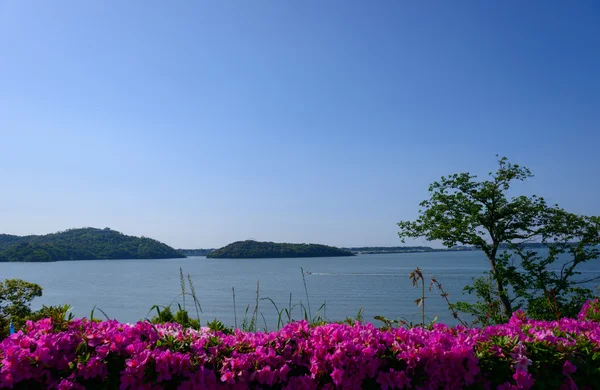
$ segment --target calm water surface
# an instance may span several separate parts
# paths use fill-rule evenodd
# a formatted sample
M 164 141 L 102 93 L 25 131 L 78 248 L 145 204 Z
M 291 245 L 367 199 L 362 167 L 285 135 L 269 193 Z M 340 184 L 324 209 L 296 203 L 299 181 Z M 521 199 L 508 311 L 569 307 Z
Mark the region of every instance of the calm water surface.
M 488 269 L 487 259 L 481 251 L 432 253 L 362 255 L 354 257 L 286 259 L 207 259 L 203 257 L 157 260 L 129 260 L 67 261 L 51 263 L 0 263 L 0 278 L 19 278 L 40 284 L 44 288 L 43 297 L 35 300 L 32 306 L 35 310 L 43 305 L 72 304 L 75 316 L 88 316 L 95 305 L 110 317 L 125 322 L 134 322 L 148 316 L 149 309 L 155 304 L 168 305 L 180 294 L 179 268 L 191 275 L 202 306 L 201 322 L 217 318 L 229 325 L 235 324 L 231 287 L 235 287 L 238 326 L 242 320 L 246 306 L 250 305 L 249 314 L 253 310 L 256 297 L 256 283 L 260 280 L 260 297 L 271 297 L 281 309 L 288 306 L 290 292 L 294 304 L 301 302 L 306 305 L 306 300 L 300 267 L 312 273 L 305 277 L 313 314 L 326 301 L 326 317 L 331 320 L 340 320 L 354 315 L 363 307 L 365 320 L 372 320 L 376 314 L 395 319 L 402 317 L 420 323 L 419 309 L 413 304 L 420 294 L 420 290 L 412 286 L 408 276 L 415 267 L 420 267 L 428 278 L 435 277 L 441 282 L 453 301 L 460 299 L 469 301 L 471 297 L 462 295 L 462 287 Z M 430 319 L 438 315 L 440 322 L 455 323 L 437 292 L 427 292 L 426 313 Z M 269 328 L 276 324 L 277 314 L 270 302 L 261 299 L 258 310 L 265 316 Z M 581 268 L 587 276 L 600 274 L 597 262 Z M 295 317 L 300 318 L 300 310 L 295 308 Z

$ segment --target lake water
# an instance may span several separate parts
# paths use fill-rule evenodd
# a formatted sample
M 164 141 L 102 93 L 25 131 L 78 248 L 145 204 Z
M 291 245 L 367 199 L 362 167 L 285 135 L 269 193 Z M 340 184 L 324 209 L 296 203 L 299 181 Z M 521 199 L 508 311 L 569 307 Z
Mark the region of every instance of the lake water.
M 291 292 L 293 304 L 301 302 L 306 305 L 306 300 L 300 267 L 311 273 L 306 279 L 312 314 L 326 301 L 326 317 L 331 320 L 340 320 L 354 315 L 363 307 L 365 320 L 372 321 L 374 315 L 381 315 L 392 319 L 403 318 L 420 323 L 420 309 L 413 303 L 420 295 L 420 289 L 412 286 L 408 276 L 413 269 L 420 267 L 427 278 L 434 277 L 441 282 L 453 302 L 460 299 L 469 301 L 471 297 L 462 295 L 462 287 L 488 269 L 488 263 L 482 251 L 468 252 L 446 252 L 364 255 L 353 257 L 287 259 L 207 259 L 203 257 L 157 260 L 66 261 L 51 263 L 0 263 L 0 279 L 18 278 L 37 283 L 44 288 L 43 297 L 35 300 L 32 305 L 35 310 L 43 305 L 72 304 L 75 316 L 88 316 L 95 305 L 111 317 L 123 322 L 134 322 L 148 316 L 148 311 L 154 304 L 167 305 L 180 294 L 179 268 L 190 274 L 202 306 L 201 322 L 217 318 L 230 326 L 235 323 L 231 288 L 235 286 L 238 326 L 242 319 L 247 305 L 253 310 L 256 297 L 256 283 L 260 280 L 260 297 L 271 297 L 280 308 L 287 307 Z M 426 314 L 430 319 L 439 315 L 439 321 L 452 324 L 454 321 L 439 293 L 426 291 Z M 270 327 L 276 325 L 277 313 L 270 302 L 261 299 L 259 308 Z M 600 274 L 598 263 L 594 262 L 581 268 L 586 277 Z M 294 313 L 297 319 L 301 315 L 297 307 Z

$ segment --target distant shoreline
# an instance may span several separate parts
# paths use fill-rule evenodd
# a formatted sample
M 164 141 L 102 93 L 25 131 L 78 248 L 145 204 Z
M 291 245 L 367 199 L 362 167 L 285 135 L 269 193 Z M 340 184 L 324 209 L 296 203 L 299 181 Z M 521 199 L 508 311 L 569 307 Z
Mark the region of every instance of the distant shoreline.
M 356 255 L 373 254 L 391 254 L 414 253 L 459 252 L 464 252 L 481 251 L 481 249 L 471 246 L 457 246 L 450 248 L 434 248 L 426 246 L 402 246 L 380 247 L 372 246 L 374 247 L 340 247 L 339 249 L 350 252 Z M 208 255 L 218 249 L 179 249 L 178 251 L 187 256 L 206 256 L 211 257 Z M 540 249 L 547 248 L 546 244 L 538 243 L 528 243 L 523 246 L 530 249 Z M 509 249 L 507 245 L 502 245 L 499 249 Z
M 447 252 L 466 252 L 481 251 L 478 249 L 432 249 L 428 250 L 391 250 L 387 251 L 383 250 L 367 251 L 350 251 L 358 255 L 375 254 L 392 254 L 415 253 L 424 253 Z

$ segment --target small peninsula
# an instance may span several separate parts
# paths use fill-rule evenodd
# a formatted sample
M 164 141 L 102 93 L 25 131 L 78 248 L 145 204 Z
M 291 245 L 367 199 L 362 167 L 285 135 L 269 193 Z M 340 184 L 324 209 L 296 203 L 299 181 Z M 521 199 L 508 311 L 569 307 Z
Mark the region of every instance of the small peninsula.
M 109 228 L 102 229 L 92 228 L 80 228 L 44 235 L 18 236 L 14 235 L 0 234 L 0 262 L 46 262 L 66 260 L 131 259 L 152 259 L 181 258 L 186 256 L 165 244 L 151 238 L 128 236 Z
M 352 252 L 335 247 L 317 244 L 297 244 L 285 243 L 261 242 L 250 240 L 235 242 L 207 254 L 207 258 L 289 258 L 312 257 L 330 257 L 355 256 Z

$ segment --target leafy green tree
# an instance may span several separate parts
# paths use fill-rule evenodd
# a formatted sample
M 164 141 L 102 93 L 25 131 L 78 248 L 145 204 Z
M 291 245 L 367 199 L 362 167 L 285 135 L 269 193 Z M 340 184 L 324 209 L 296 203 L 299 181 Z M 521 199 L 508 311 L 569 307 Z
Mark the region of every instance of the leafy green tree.
M 563 316 L 574 317 L 588 298 L 592 298 L 592 292 L 580 285 L 600 279 L 596 277 L 574 280 L 575 275 L 581 275 L 576 269 L 578 265 L 596 259 L 600 256 L 600 250 L 597 246 L 600 242 L 600 218 L 574 215 L 556 207 L 549 210 L 546 216 L 544 226 L 540 233 L 541 242 L 546 244 L 547 252 L 541 252 L 530 249 L 523 245 L 513 244 L 508 247 L 520 258 L 520 270 L 515 267 L 507 267 L 507 276 L 516 294 L 527 302 L 527 308 L 529 315 L 535 318 L 548 320 L 557 319 Z M 553 264 L 557 262 L 560 266 L 560 270 Z M 560 262 L 560 258 L 569 260 Z
M 19 279 L 7 279 L 3 282 L 0 281 L 0 338 L 6 335 L 8 326 L 11 321 L 19 325 L 32 313 L 30 303 L 34 298 L 42 296 L 42 287 L 34 283 L 27 282 Z
M 572 295 L 579 295 L 578 302 L 590 292 L 579 288 L 573 278 L 577 273 L 575 268 L 582 263 L 599 257 L 598 249 L 592 246 L 600 244 L 599 226 L 600 221 L 598 217 L 579 216 L 565 211 L 557 206 L 549 206 L 543 198 L 534 195 L 509 197 L 507 193 L 514 182 L 524 181 L 533 176 L 529 169 L 511 163 L 504 157 L 499 159 L 497 172 L 490 173 L 490 180 L 477 180 L 476 176 L 466 173 L 453 174 L 431 184 L 429 188 L 430 198 L 420 203 L 419 217 L 414 221 L 403 221 L 399 223 L 399 235 L 403 242 L 407 238 L 425 238 L 432 241 L 439 240 L 447 247 L 458 245 L 472 245 L 484 252 L 490 264 L 489 273 L 464 290 L 479 297 L 476 304 L 460 303 L 459 308 L 474 315 L 483 322 L 504 322 L 517 308 L 528 307 L 543 317 L 572 306 Z M 550 270 L 550 266 L 566 253 L 573 258 L 559 272 Z M 538 240 L 543 248 L 548 248 L 548 255 L 544 256 L 542 251 L 527 250 L 527 243 Z
M 37 284 L 18 279 L 7 279 L 3 282 L 0 282 L 0 315 L 22 317 L 31 314 L 30 303 L 34 298 L 42 296 L 42 287 Z

